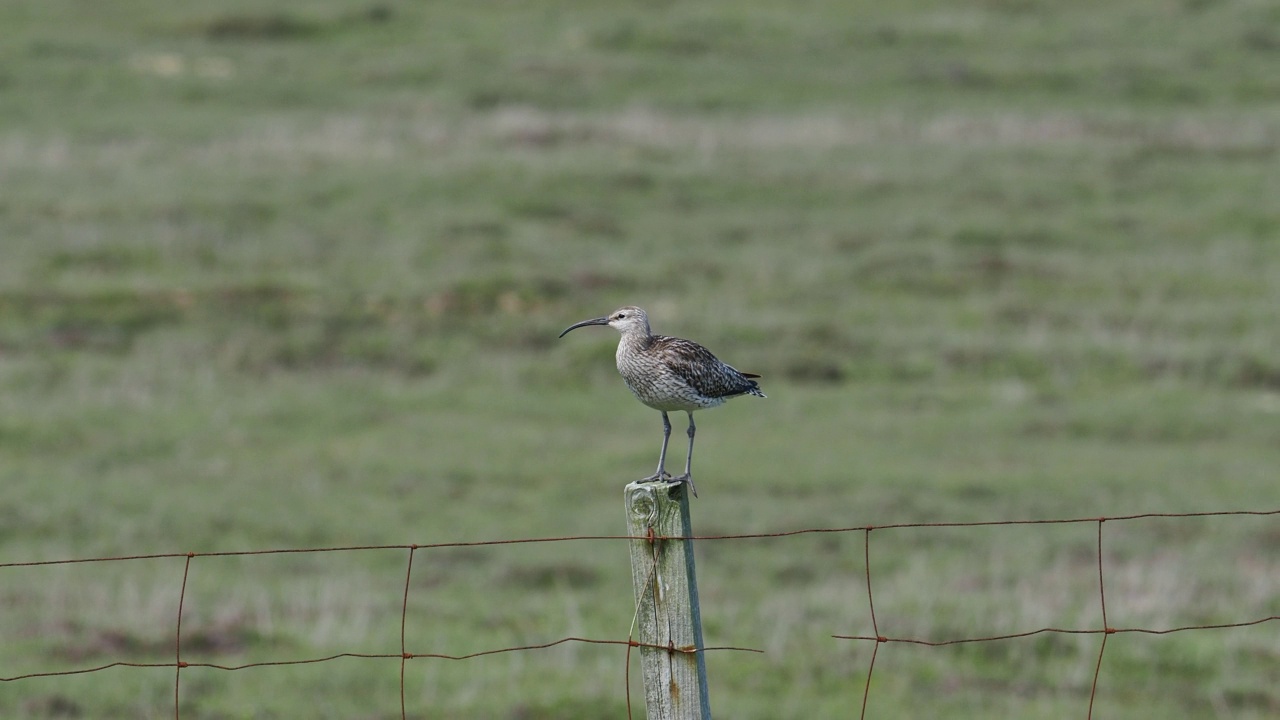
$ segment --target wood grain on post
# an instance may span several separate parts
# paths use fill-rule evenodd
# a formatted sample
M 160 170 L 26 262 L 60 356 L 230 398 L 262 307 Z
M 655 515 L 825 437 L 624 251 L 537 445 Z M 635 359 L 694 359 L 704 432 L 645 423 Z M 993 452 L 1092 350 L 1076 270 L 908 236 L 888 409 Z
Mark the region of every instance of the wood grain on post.
M 645 689 L 646 712 L 649 720 L 710 720 L 703 641 L 695 573 L 692 540 L 666 539 L 692 536 L 687 487 L 680 484 L 657 482 L 627 484 L 624 493 L 629 535 L 640 538 L 630 543 L 633 580 L 637 610 L 636 617 L 637 641 L 647 646 L 639 649 Z

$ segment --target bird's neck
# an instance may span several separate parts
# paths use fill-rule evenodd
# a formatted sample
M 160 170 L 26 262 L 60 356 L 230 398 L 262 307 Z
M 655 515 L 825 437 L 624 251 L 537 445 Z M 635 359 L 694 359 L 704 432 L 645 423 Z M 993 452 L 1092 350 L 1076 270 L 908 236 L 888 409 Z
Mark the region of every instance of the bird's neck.
M 619 345 L 620 349 L 625 348 L 636 351 L 642 351 L 648 349 L 654 340 L 654 336 L 648 332 L 640 332 L 639 331 L 625 333 L 621 336 Z

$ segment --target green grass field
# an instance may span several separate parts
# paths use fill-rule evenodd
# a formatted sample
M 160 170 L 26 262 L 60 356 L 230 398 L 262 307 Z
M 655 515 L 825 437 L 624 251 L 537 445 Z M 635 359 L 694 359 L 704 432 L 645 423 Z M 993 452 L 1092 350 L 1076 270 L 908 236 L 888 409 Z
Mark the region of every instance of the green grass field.
M 0 563 L 125 555 L 623 534 L 622 485 L 653 471 L 661 420 L 630 397 L 613 368 L 614 331 L 598 327 L 555 338 L 569 324 L 631 303 L 646 307 L 658 332 L 695 338 L 738 367 L 762 374 L 767 400 L 747 398 L 698 416 L 696 532 L 727 534 L 926 521 L 969 521 L 1280 508 L 1280 8 L 1227 0 L 885 2 L 548 2 L 11 0 L 0 8 Z M 708 654 L 712 705 L 718 717 L 744 719 L 856 717 L 872 647 L 830 636 L 870 634 L 861 532 L 699 544 L 698 565 L 707 643 L 764 650 Z M 933 640 L 1100 624 L 1095 525 L 878 530 L 870 537 L 881 633 Z M 183 660 L 231 665 L 352 653 L 399 653 L 407 550 L 193 558 L 184 599 Z M 617 541 L 430 549 L 416 552 L 405 632 L 409 652 L 459 655 L 574 636 L 625 639 L 633 612 L 626 545 Z M 0 568 L 0 677 L 128 662 L 170 662 L 185 557 L 105 563 Z M 1280 522 L 1274 517 L 1120 521 L 1103 525 L 1109 625 L 1153 629 L 1280 616 Z M 1085 718 L 1100 637 L 1044 635 L 939 649 L 887 644 L 876 658 L 868 718 Z M 1275 621 L 1250 628 L 1108 638 L 1094 718 L 1260 718 L 1280 714 L 1280 641 Z M 409 718 L 625 718 L 624 648 L 572 644 L 461 661 L 417 658 L 407 664 L 404 697 Z M 400 660 L 344 660 L 236 671 L 191 667 L 181 674 L 181 718 L 400 718 Z M 172 718 L 174 670 L 120 668 L 0 683 L 0 717 Z M 673 457 L 683 456 L 683 417 L 675 418 Z

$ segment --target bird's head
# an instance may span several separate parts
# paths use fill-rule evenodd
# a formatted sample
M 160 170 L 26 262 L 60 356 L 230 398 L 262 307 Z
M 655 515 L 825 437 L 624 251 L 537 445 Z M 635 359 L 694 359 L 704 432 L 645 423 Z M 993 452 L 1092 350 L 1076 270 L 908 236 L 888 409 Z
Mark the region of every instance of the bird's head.
M 609 325 L 624 335 L 638 333 L 646 336 L 650 334 L 650 330 L 647 315 L 643 309 L 633 306 L 624 306 L 607 316 L 586 320 L 575 324 L 564 330 L 559 337 L 563 336 L 574 329 L 590 325 Z

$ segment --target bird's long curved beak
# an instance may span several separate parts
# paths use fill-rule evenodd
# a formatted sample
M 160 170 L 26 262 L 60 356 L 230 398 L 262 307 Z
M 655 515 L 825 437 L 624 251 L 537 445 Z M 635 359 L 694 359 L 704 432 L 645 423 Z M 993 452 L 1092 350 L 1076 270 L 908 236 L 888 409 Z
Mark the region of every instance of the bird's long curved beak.
M 579 322 L 565 329 L 558 337 L 561 338 L 570 331 L 581 327 L 593 325 L 608 325 L 609 321 L 609 317 L 600 317 Z

